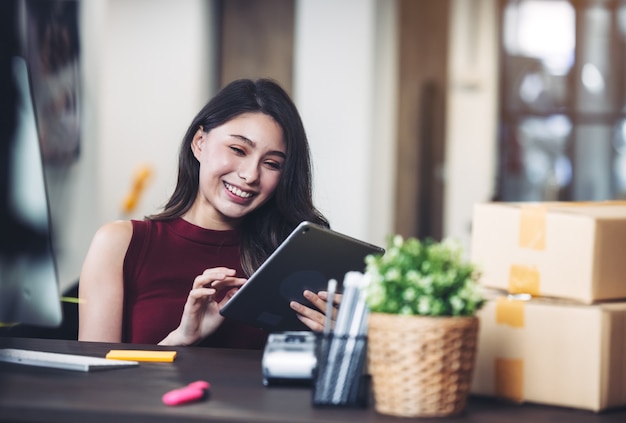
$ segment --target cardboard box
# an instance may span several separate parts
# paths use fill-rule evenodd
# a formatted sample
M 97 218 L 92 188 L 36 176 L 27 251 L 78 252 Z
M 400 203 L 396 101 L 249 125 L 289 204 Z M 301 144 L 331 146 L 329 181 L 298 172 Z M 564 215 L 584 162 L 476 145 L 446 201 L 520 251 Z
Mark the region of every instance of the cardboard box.
M 598 301 L 626 299 L 626 202 L 592 202 L 586 203 L 559 202 L 555 203 L 485 203 L 475 205 L 473 217 L 471 258 L 482 271 L 481 284 L 513 293 L 528 293 L 535 296 L 546 296 L 571 299 L 590 304 Z
M 626 302 L 585 305 L 570 302 L 537 298 L 527 301 L 513 300 L 502 294 L 499 298 L 489 300 L 479 313 L 480 323 L 477 357 L 471 392 L 475 394 L 501 397 L 520 402 L 530 402 L 600 411 L 605 409 L 626 405 Z

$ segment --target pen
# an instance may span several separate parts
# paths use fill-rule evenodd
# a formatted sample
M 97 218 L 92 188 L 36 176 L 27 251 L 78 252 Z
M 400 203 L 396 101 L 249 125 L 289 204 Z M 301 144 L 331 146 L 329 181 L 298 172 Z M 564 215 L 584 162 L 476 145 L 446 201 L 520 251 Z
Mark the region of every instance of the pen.
M 342 336 L 348 334 L 348 332 L 356 305 L 359 284 L 362 274 L 359 272 L 352 271 L 347 273 L 344 278 L 343 285 L 344 290 L 339 310 L 335 324 L 335 334 Z
M 367 313 L 364 296 L 359 287 L 360 283 L 351 288 L 359 291 L 356 294 L 356 299 L 347 331 L 347 336 L 343 345 L 342 357 L 339 363 L 336 378 L 336 382 L 332 399 L 332 403 L 336 404 L 345 403 L 356 380 L 357 382 L 360 375 L 354 374 L 354 368 L 359 358 L 356 354 L 357 338 L 362 327 L 362 322 L 364 317 Z
M 327 294 L 328 292 L 328 297 L 327 301 L 326 310 L 324 330 L 324 334 L 328 334 L 331 330 L 332 320 L 332 313 L 334 298 L 336 287 L 337 281 L 334 279 L 330 279 L 328 283 Z

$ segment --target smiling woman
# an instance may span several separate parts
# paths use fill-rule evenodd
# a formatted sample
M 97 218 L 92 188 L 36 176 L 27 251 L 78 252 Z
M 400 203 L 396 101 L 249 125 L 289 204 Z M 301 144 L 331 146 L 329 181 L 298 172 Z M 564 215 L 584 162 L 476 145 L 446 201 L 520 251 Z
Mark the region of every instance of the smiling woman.
M 282 129 L 273 118 L 260 112 L 243 114 L 208 132 L 201 127 L 194 136 L 191 147 L 194 154 L 200 165 L 200 180 L 207 182 L 199 185 L 198 200 L 187 214 L 194 214 L 192 220 L 203 223 L 198 226 L 209 226 L 219 229 L 233 229 L 239 220 L 249 212 L 263 205 L 273 194 L 279 181 L 286 150 Z
M 241 348 L 262 348 L 268 334 L 263 330 L 225 319 L 219 313 L 220 309 L 299 223 L 306 220 L 328 227 L 327 219 L 313 206 L 310 156 L 307 138 L 298 111 L 285 91 L 273 81 L 264 79 L 254 81 L 245 79 L 232 82 L 219 92 L 194 118 L 185 135 L 180 149 L 178 179 L 173 193 L 162 211 L 143 220 L 119 221 L 106 224 L 96 232 L 84 263 L 79 283 L 80 313 L 79 339 L 91 341 L 147 343 L 167 345 L 196 345 Z M 319 308 L 299 307 L 298 318 L 312 329 L 324 320 L 325 301 L 315 293 L 307 293 L 306 299 Z

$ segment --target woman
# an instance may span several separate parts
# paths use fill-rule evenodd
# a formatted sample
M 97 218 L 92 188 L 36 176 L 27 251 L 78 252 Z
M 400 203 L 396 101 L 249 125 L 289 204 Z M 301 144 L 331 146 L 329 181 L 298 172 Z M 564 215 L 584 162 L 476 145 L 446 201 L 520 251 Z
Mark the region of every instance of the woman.
M 195 117 L 185 135 L 180 150 L 177 186 L 161 213 L 140 220 L 110 222 L 99 229 L 95 235 L 84 262 L 79 285 L 79 340 L 109 342 L 155 343 L 163 345 L 197 345 L 238 348 L 262 348 L 266 340 L 266 331 L 222 318 L 218 311 L 247 279 L 301 221 L 306 220 L 328 227 L 328 221 L 313 205 L 309 146 L 299 113 L 288 95 L 273 80 L 236 80 L 219 92 Z M 321 330 L 324 320 L 326 294 L 306 291 L 302 294 L 318 311 L 292 301 L 291 306 L 301 321 L 313 330 Z

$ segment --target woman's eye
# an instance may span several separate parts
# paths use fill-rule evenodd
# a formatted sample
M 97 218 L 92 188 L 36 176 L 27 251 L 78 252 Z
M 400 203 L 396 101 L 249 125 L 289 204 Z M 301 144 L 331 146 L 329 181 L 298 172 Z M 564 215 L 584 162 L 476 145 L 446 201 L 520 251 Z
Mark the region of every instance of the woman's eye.
M 234 146 L 230 146 L 230 149 L 234 152 L 239 155 L 244 155 L 245 153 L 246 152 L 242 149 L 238 147 Z
M 266 166 L 267 166 L 273 170 L 280 170 L 282 166 L 281 164 L 276 162 L 270 161 L 266 162 L 265 161 Z

